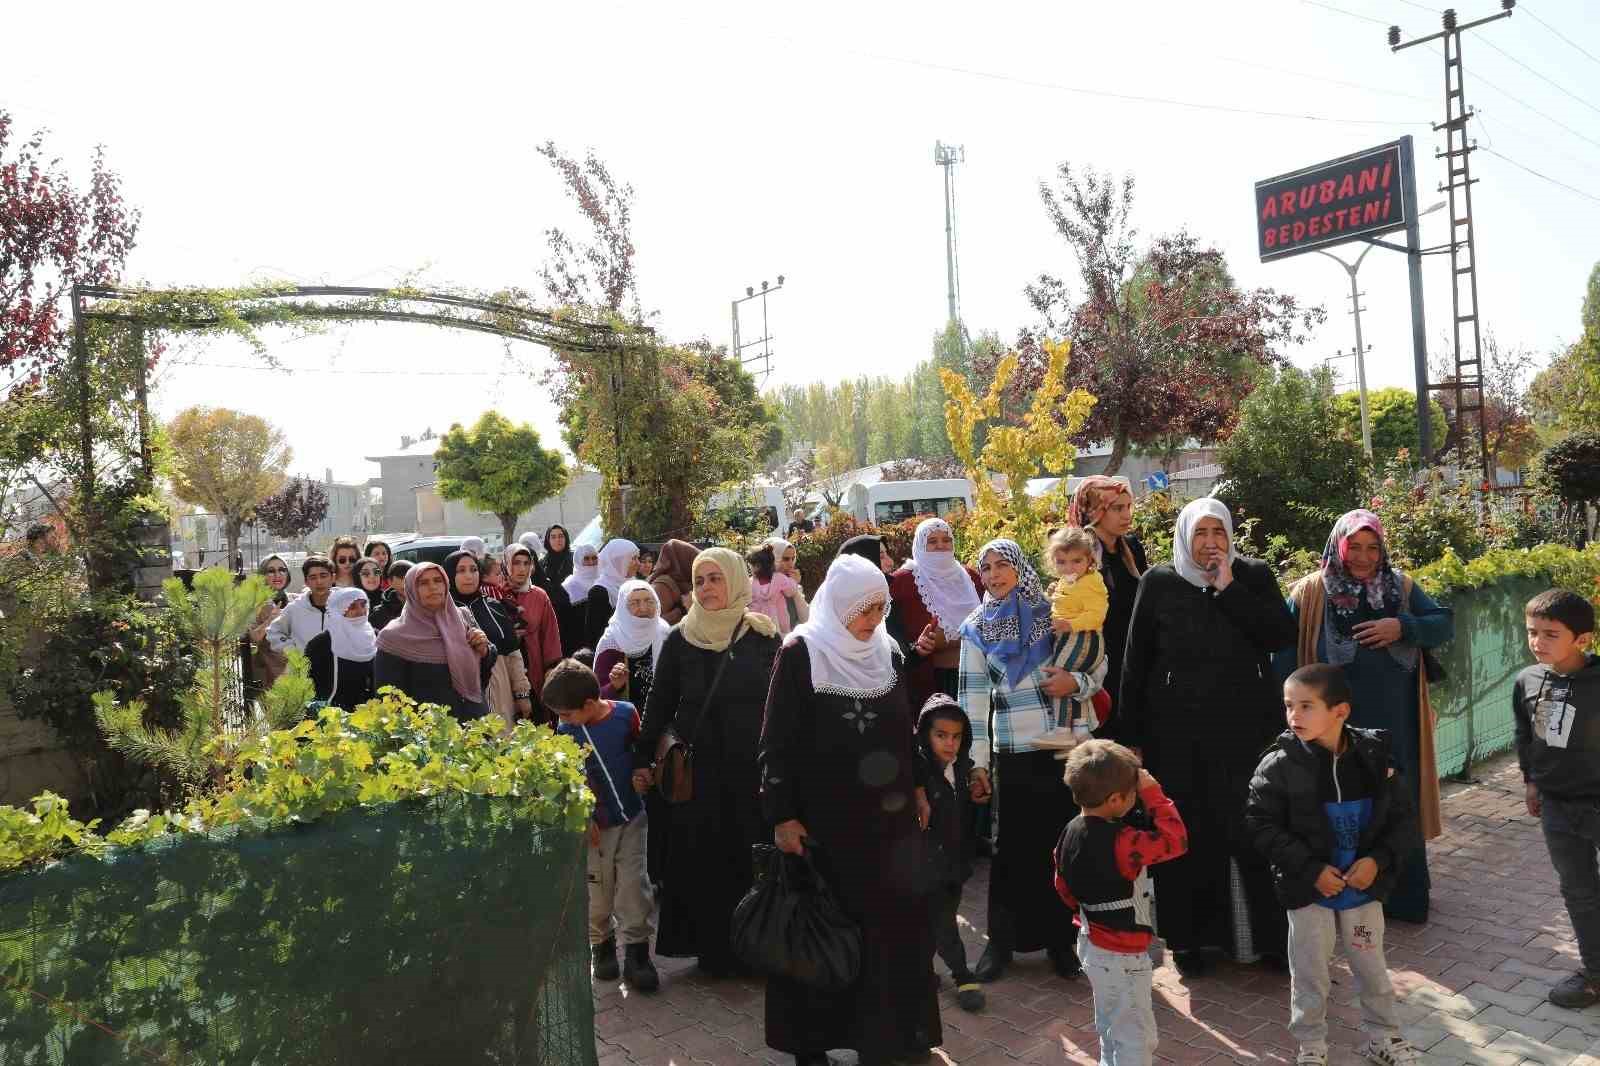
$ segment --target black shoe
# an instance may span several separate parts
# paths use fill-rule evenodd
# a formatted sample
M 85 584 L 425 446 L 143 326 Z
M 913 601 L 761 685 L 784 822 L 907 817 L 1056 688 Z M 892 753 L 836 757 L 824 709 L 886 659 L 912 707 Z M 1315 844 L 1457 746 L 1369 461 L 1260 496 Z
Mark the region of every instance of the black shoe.
M 1175 966 L 1183 977 L 1194 978 L 1202 976 L 1211 969 L 1210 962 L 1202 951 L 1196 950 L 1174 951 L 1172 957 Z
M 1012 960 L 1012 952 L 1009 948 L 1003 947 L 991 940 L 986 947 L 973 972 L 978 982 L 991 983 L 999 979 Z
M 654 993 L 659 988 L 659 975 L 651 960 L 647 942 L 626 945 L 624 952 L 624 961 L 622 971 L 623 979 L 633 990 L 642 994 Z
M 1057 975 L 1064 978 L 1075 978 L 1083 973 L 1082 965 L 1076 954 L 1075 949 L 1068 947 L 1047 949 L 1047 954 Z
M 1547 994 L 1548 1000 L 1556 1006 L 1571 1009 L 1581 1009 L 1600 1002 L 1600 983 L 1579 971 L 1567 977 L 1553 987 Z
M 981 986 L 976 981 L 970 975 L 957 980 L 957 989 L 956 996 L 959 1007 L 963 1010 L 969 1012 L 977 1012 L 982 1010 L 986 1004 L 986 996 Z
M 595 980 L 603 982 L 616 981 L 620 976 L 615 939 L 611 938 L 592 947 L 593 961 L 593 973 Z

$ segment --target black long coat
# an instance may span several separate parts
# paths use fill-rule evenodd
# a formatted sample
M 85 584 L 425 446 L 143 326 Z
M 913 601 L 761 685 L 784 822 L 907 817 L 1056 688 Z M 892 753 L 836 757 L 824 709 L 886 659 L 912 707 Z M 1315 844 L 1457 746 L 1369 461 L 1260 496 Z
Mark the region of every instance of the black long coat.
M 924 835 L 917 825 L 914 789 L 926 786 L 926 765 L 915 756 L 913 722 L 904 676 L 897 676 L 891 690 L 872 697 L 817 693 L 804 640 L 796 638 L 781 651 L 775 669 L 762 732 L 763 809 L 770 824 L 800 820 L 813 842 L 814 862 L 843 909 L 861 928 L 861 973 L 850 988 L 816 990 L 782 978 L 768 978 L 764 1030 L 769 1047 L 799 1056 L 850 1047 L 870 1061 L 884 1061 L 911 1048 L 942 1044 L 928 896 L 933 884 Z
M 666 814 L 664 825 L 652 820 L 650 835 L 666 834 L 656 953 L 671 957 L 699 957 L 715 970 L 733 966 L 728 934 L 733 908 L 753 884 L 751 847 L 769 837 L 760 809 L 757 755 L 764 708 L 779 640 L 746 630 L 732 647 L 732 655 L 702 722 L 702 708 L 721 656 L 728 654 L 694 647 L 676 626 L 665 639 L 656 665 L 642 727 L 634 752 L 634 767 L 650 766 L 660 737 L 670 725 L 693 749 L 693 799 L 682 806 L 659 808 Z
M 1243 814 L 1250 778 L 1261 756 L 1283 727 L 1282 692 L 1270 661 L 1273 652 L 1294 644 L 1298 633 L 1271 568 L 1260 560 L 1235 559 L 1232 584 L 1221 593 L 1191 585 L 1169 565 L 1154 567 L 1143 576 L 1130 620 L 1118 706 L 1102 734 L 1142 751 L 1145 765 L 1179 807 L 1189 831 L 1189 850 L 1183 857 L 1154 867 L 1159 928 L 1173 951 L 1219 948 L 1283 955 L 1285 934 L 1283 913 L 1274 899 L 1268 868 L 1243 831 Z M 1250 913 L 1248 946 L 1243 925 L 1231 922 L 1230 867 L 1238 865 Z

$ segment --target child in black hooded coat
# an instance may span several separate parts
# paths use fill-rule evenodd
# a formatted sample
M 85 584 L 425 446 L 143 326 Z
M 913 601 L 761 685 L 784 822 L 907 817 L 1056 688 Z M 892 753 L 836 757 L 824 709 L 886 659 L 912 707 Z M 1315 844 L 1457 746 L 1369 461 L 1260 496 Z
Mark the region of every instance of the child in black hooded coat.
M 932 869 L 934 902 L 932 908 L 936 950 L 949 968 L 957 990 L 958 1003 L 964 1010 L 975 1011 L 984 1006 L 984 992 L 969 970 L 957 920 L 963 885 L 973 872 L 976 851 L 975 812 L 969 789 L 969 775 L 974 765 L 970 753 L 972 738 L 971 721 L 955 700 L 943 693 L 936 693 L 925 702 L 917 723 L 917 756 L 926 763 L 926 792 L 930 810 L 927 833 L 929 859 Z

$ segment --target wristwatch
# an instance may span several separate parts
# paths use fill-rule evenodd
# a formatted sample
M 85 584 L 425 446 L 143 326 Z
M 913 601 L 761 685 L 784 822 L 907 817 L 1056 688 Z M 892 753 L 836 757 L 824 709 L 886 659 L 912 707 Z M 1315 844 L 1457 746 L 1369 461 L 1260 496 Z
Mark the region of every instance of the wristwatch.
M 513 695 L 514 700 L 531 700 L 531 692 L 514 692 Z

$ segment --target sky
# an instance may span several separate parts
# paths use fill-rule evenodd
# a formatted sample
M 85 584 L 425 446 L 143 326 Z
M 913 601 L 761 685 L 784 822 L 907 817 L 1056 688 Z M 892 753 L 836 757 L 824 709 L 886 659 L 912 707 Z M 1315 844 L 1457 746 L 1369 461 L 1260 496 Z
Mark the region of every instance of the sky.
M 1135 221 L 1146 238 L 1183 228 L 1221 249 L 1241 285 L 1272 287 L 1329 310 L 1312 342 L 1285 353 L 1306 367 L 1353 346 L 1346 273 L 1318 254 L 1259 264 L 1253 217 L 1253 182 L 1410 134 L 1417 138 L 1419 203 L 1439 201 L 1443 63 L 1433 45 L 1390 54 L 1384 27 L 1397 22 L 1408 39 L 1439 28 L 1438 8 L 1412 0 L 944 4 L 514 3 L 405 4 L 119 5 L 66 1 L 7 10 L 7 36 L 55 45 L 7 50 L 0 100 L 22 131 L 48 128 L 50 149 L 80 175 L 99 143 L 144 219 L 125 280 L 158 285 L 230 285 L 260 281 L 536 288 L 547 226 L 578 228 L 577 216 L 536 147 L 548 139 L 575 154 L 590 148 L 637 191 L 634 217 L 640 297 L 666 337 L 729 342 L 730 300 L 782 273 L 786 285 L 768 301 L 775 363 L 767 385 L 906 373 L 927 354 L 946 317 L 943 192 L 935 141 L 965 146 L 956 181 L 962 314 L 968 329 L 1010 337 L 1035 322 L 1021 289 L 1042 271 L 1072 277 L 1076 266 L 1044 215 L 1037 190 L 1061 162 L 1137 178 Z M 1546 354 L 1575 335 L 1585 282 L 1600 247 L 1600 33 L 1581 0 L 1528 0 L 1510 17 L 1468 34 L 1466 98 L 1477 109 L 1474 200 L 1482 317 L 1502 343 Z M 195 403 L 237 408 L 279 424 L 295 449 L 292 470 L 359 482 L 378 473 L 364 457 L 398 449 L 400 435 L 444 430 L 494 407 L 558 442 L 554 407 L 536 372 L 550 360 L 544 350 L 421 325 L 363 324 L 308 337 L 266 333 L 278 369 L 235 342 L 184 343 L 164 365 L 152 400 L 163 417 Z M 1361 267 L 1369 386 L 1413 385 L 1405 257 L 1378 249 Z M 1428 336 L 1435 345 L 1449 325 L 1448 257 L 1426 259 Z M 1446 212 L 1422 219 L 1424 244 L 1447 239 Z M 1463 21 L 1499 10 L 1494 0 L 1457 0 Z M 745 339 L 759 335 L 759 317 L 744 319 Z

